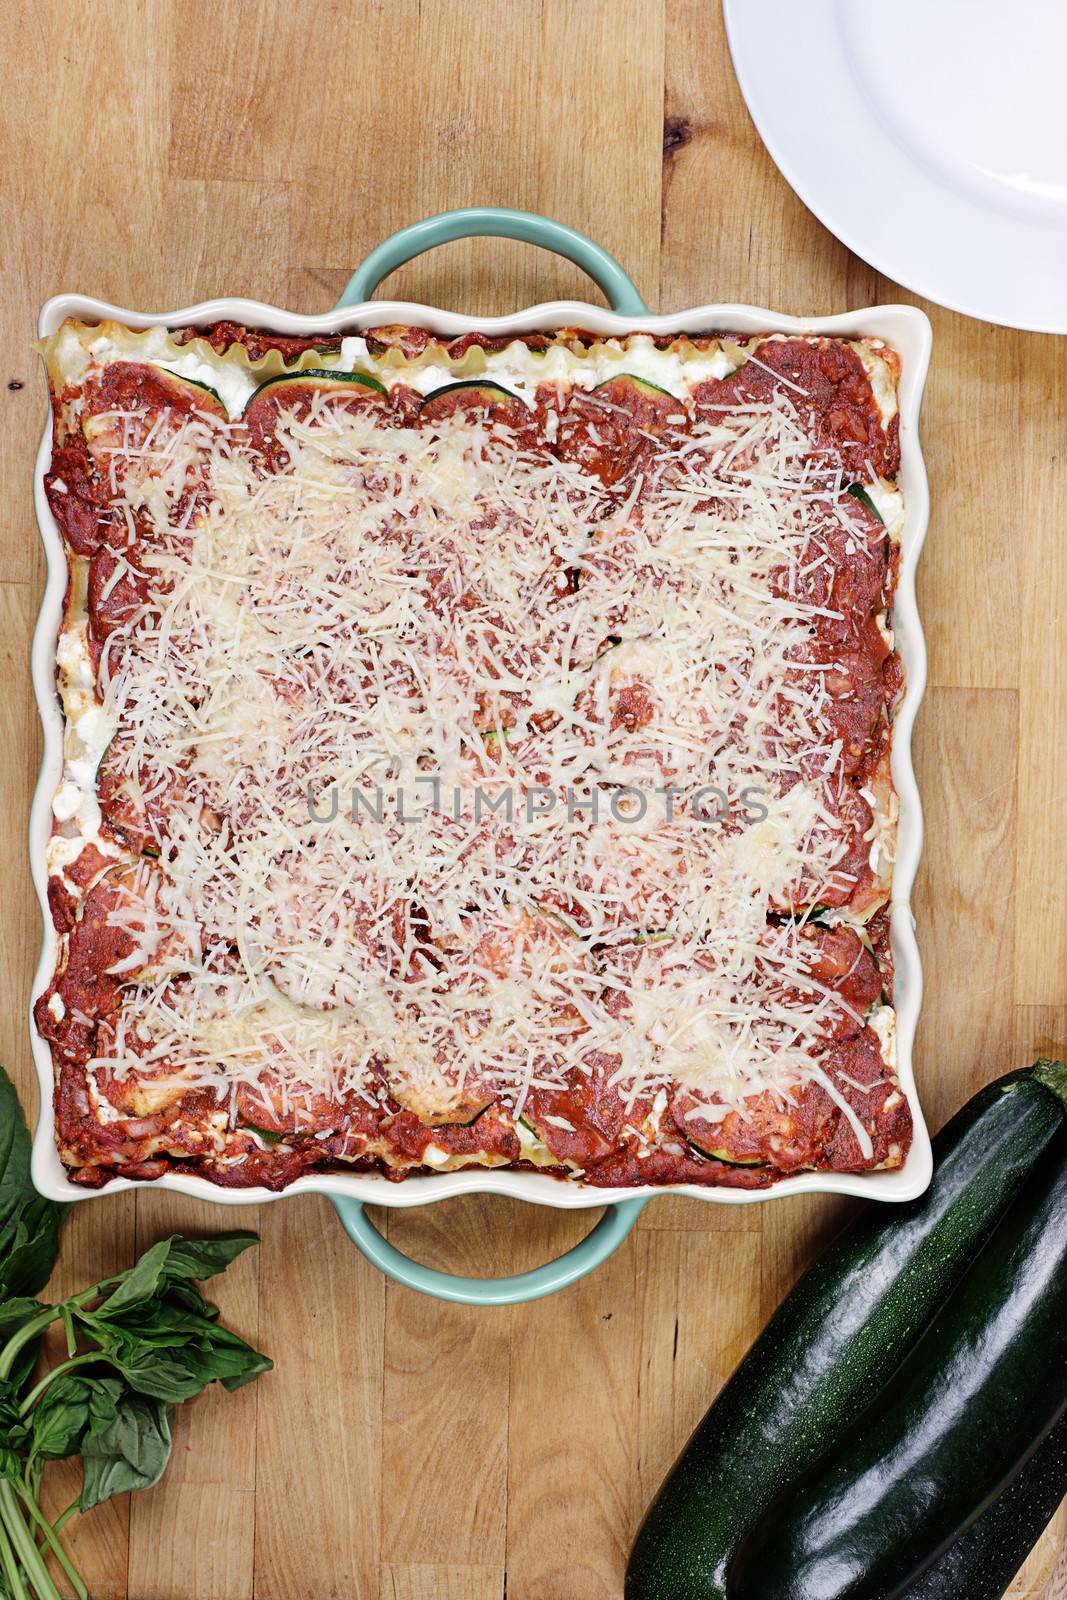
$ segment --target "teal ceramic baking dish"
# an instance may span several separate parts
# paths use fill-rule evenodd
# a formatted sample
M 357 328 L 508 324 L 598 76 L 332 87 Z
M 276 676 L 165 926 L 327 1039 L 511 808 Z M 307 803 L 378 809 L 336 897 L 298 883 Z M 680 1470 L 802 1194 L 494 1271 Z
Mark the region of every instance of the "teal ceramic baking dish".
M 261 1189 L 225 1191 L 199 1177 L 168 1173 L 155 1186 L 225 1205 L 262 1203 L 309 1192 L 328 1195 L 355 1246 L 394 1281 L 435 1297 L 468 1304 L 503 1305 L 534 1299 L 571 1284 L 601 1263 L 623 1240 L 650 1199 L 662 1193 L 682 1194 L 705 1203 L 739 1205 L 815 1192 L 855 1194 L 899 1203 L 922 1192 L 930 1178 L 930 1145 L 915 1089 L 911 1055 L 921 996 L 921 970 L 909 902 L 921 846 L 922 822 L 910 755 L 911 729 L 925 683 L 925 650 L 915 602 L 915 570 L 926 527 L 929 498 L 918 438 L 918 414 L 930 351 L 930 323 L 916 308 L 894 304 L 831 317 L 802 319 L 744 305 L 710 304 L 670 314 L 652 314 L 620 264 L 590 239 L 558 222 L 509 208 L 466 208 L 419 221 L 380 244 L 355 271 L 335 310 L 322 316 L 300 315 L 241 298 L 219 299 L 163 313 L 140 313 L 73 293 L 48 300 L 38 320 L 41 337 L 53 333 L 65 318 L 114 319 L 135 328 L 231 320 L 291 335 L 324 331 L 356 333 L 381 324 L 415 324 L 452 338 L 476 328 L 500 337 L 575 325 L 608 335 L 716 329 L 741 334 L 772 332 L 882 337 L 900 353 L 903 366 L 900 393 L 902 467 L 899 479 L 907 507 L 893 623 L 908 685 L 894 728 L 893 772 L 900 803 L 897 858 L 891 919 L 896 978 L 898 1072 L 914 1118 L 914 1140 L 905 1165 L 897 1171 L 862 1175 L 807 1173 L 785 1179 L 769 1191 L 717 1190 L 682 1184 L 664 1189 L 598 1189 L 536 1173 L 480 1169 L 427 1175 L 393 1183 L 376 1174 L 302 1176 L 280 1195 Z M 587 1238 L 563 1256 L 531 1272 L 497 1280 L 466 1279 L 408 1260 L 380 1234 L 363 1207 L 405 1208 L 473 1192 L 503 1193 L 533 1203 L 569 1209 L 607 1208 Z M 542 304 L 508 317 L 474 318 L 421 305 L 371 300 L 380 282 L 397 267 L 441 243 L 487 235 L 519 240 L 562 255 L 586 271 L 606 297 L 611 309 L 571 300 Z M 30 1005 L 44 989 L 55 962 L 57 940 L 47 908 L 45 858 L 51 802 L 62 766 L 63 724 L 54 689 L 55 647 L 67 577 L 65 553 L 44 494 L 43 481 L 51 457 L 50 427 L 46 426 L 37 462 L 34 498 L 49 571 L 33 646 L 33 677 L 44 733 L 44 757 L 30 821 L 30 860 L 43 915 L 44 939 Z M 59 1200 L 84 1201 L 95 1195 L 69 1182 L 55 1149 L 51 1052 L 32 1026 L 31 1035 L 42 1095 L 34 1146 L 33 1178 L 40 1191 Z M 118 1193 L 135 1185 L 120 1177 L 94 1196 Z

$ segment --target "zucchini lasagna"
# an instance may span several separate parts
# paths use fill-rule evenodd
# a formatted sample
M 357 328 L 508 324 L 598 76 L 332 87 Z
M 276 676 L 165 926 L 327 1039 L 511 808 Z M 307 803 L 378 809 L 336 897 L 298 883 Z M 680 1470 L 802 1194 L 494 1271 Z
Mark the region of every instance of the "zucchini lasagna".
M 47 865 L 58 962 L 34 1016 L 53 1053 L 58 1150 L 75 1183 L 193 1173 L 223 1185 L 280 1188 L 310 1171 L 378 1170 L 395 1179 L 470 1166 L 534 1168 L 592 1186 L 694 1183 L 759 1189 L 802 1169 L 856 1172 L 901 1165 L 911 1122 L 895 1069 L 888 917 L 897 808 L 888 761 L 901 672 L 890 626 L 899 537 L 897 355 L 877 339 L 707 335 L 600 337 L 573 328 L 504 341 L 473 334 L 448 343 L 417 327 L 294 340 L 230 324 L 168 329 L 68 322 L 43 343 L 54 416 L 47 498 L 67 551 L 69 578 L 56 656 L 66 744 Z

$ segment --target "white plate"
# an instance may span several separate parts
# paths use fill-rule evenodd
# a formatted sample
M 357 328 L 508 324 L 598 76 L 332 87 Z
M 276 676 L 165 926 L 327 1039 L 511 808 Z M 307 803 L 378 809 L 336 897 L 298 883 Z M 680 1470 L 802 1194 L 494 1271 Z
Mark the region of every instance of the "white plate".
M 891 767 L 900 803 L 891 918 L 899 1079 L 913 1116 L 913 1142 L 901 1169 L 865 1174 L 805 1172 L 760 1191 L 686 1185 L 600 1188 L 524 1171 L 472 1169 L 392 1181 L 379 1174 L 322 1173 L 299 1177 L 280 1195 L 262 1188 L 226 1189 L 198 1176 L 168 1173 L 149 1186 L 224 1204 L 259 1203 L 301 1193 L 347 1195 L 371 1205 L 408 1207 L 471 1192 L 495 1192 L 555 1207 L 595 1208 L 640 1196 L 674 1193 L 717 1204 L 744 1204 L 814 1192 L 849 1194 L 901 1203 L 925 1190 L 932 1171 L 930 1140 L 920 1108 L 912 1066 L 912 1049 L 921 1002 L 922 973 L 909 900 L 921 852 L 923 819 L 911 761 L 910 735 L 926 679 L 926 651 L 915 598 L 916 567 L 928 520 L 928 486 L 919 443 L 918 417 L 930 355 L 931 327 L 922 310 L 898 304 L 808 320 L 732 303 L 640 318 L 640 330 L 656 334 L 715 329 L 748 335 L 769 332 L 882 337 L 903 359 L 899 393 L 901 465 L 898 481 L 905 501 L 900 570 L 893 611 L 894 632 L 905 672 L 906 692 L 896 718 Z M 33 1027 L 32 1004 L 51 980 L 58 942 L 47 904 L 46 848 L 51 828 L 51 804 L 63 765 L 63 720 L 55 690 L 55 649 L 68 575 L 62 539 L 48 505 L 43 482 L 51 460 L 51 420 L 47 420 L 36 464 L 35 505 L 49 573 L 33 643 L 33 680 L 44 732 L 44 756 L 30 817 L 31 868 L 43 915 L 43 944 L 31 997 L 30 1038 L 40 1083 L 41 1105 L 33 1146 L 32 1178 L 41 1194 L 69 1202 L 146 1186 L 118 1177 L 101 1190 L 87 1190 L 69 1181 L 54 1143 L 53 1066 L 49 1046 Z M 314 317 L 243 299 L 220 299 L 167 313 L 139 313 L 80 295 L 66 293 L 46 302 L 37 325 L 41 337 L 54 333 L 66 317 L 95 321 L 111 318 L 131 327 L 200 325 L 225 320 L 291 335 L 330 332 L 356 333 L 382 324 L 414 324 L 451 338 L 476 329 L 501 336 L 572 326 L 615 335 L 633 332 L 636 320 L 582 302 L 553 302 L 507 317 L 473 318 L 412 303 L 371 301 Z
M 736 75 L 753 120 L 776 165 L 801 199 L 844 244 L 887 276 L 945 306 L 989 321 L 1028 330 L 1067 333 L 1067 4 L 1060 0 L 797 0 L 722 0 Z

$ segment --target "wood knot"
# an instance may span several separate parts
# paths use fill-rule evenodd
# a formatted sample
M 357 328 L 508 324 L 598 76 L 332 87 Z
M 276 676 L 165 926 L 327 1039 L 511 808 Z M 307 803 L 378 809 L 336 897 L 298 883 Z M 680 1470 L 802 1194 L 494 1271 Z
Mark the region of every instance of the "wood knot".
M 688 118 L 678 116 L 665 118 L 663 134 L 663 154 L 665 159 L 670 158 L 691 141 L 693 134 L 692 126 Z

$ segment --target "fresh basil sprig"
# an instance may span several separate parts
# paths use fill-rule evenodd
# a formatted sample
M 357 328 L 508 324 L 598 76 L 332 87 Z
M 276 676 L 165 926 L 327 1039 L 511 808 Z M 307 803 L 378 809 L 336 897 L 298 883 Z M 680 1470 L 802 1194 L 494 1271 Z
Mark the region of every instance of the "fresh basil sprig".
M 216 1381 L 233 1390 L 272 1367 L 271 1361 L 219 1322 L 219 1309 L 204 1298 L 197 1283 L 221 1272 L 258 1237 L 246 1232 L 195 1241 L 173 1236 L 150 1247 L 132 1267 L 52 1305 L 37 1298 L 53 1270 L 65 1208 L 38 1195 L 30 1182 L 30 1139 L 14 1088 L 0 1067 L 0 1597 L 4 1600 L 61 1600 L 47 1560 L 53 1556 L 79 1600 L 89 1598 L 57 1534 L 68 1518 L 119 1494 L 157 1483 L 170 1456 L 172 1408 Z M 79 1497 L 51 1523 L 38 1504 L 42 1475 L 48 1461 L 80 1457 L 83 1475 Z M 40 1335 L 53 1323 L 64 1325 L 67 1358 L 38 1373 Z
M 15 1089 L 7 1075 L 0 1068 L 0 1302 L 34 1294 L 45 1285 L 51 1273 L 58 1249 L 59 1228 L 66 1208 L 37 1195 L 30 1180 L 30 1140 Z

